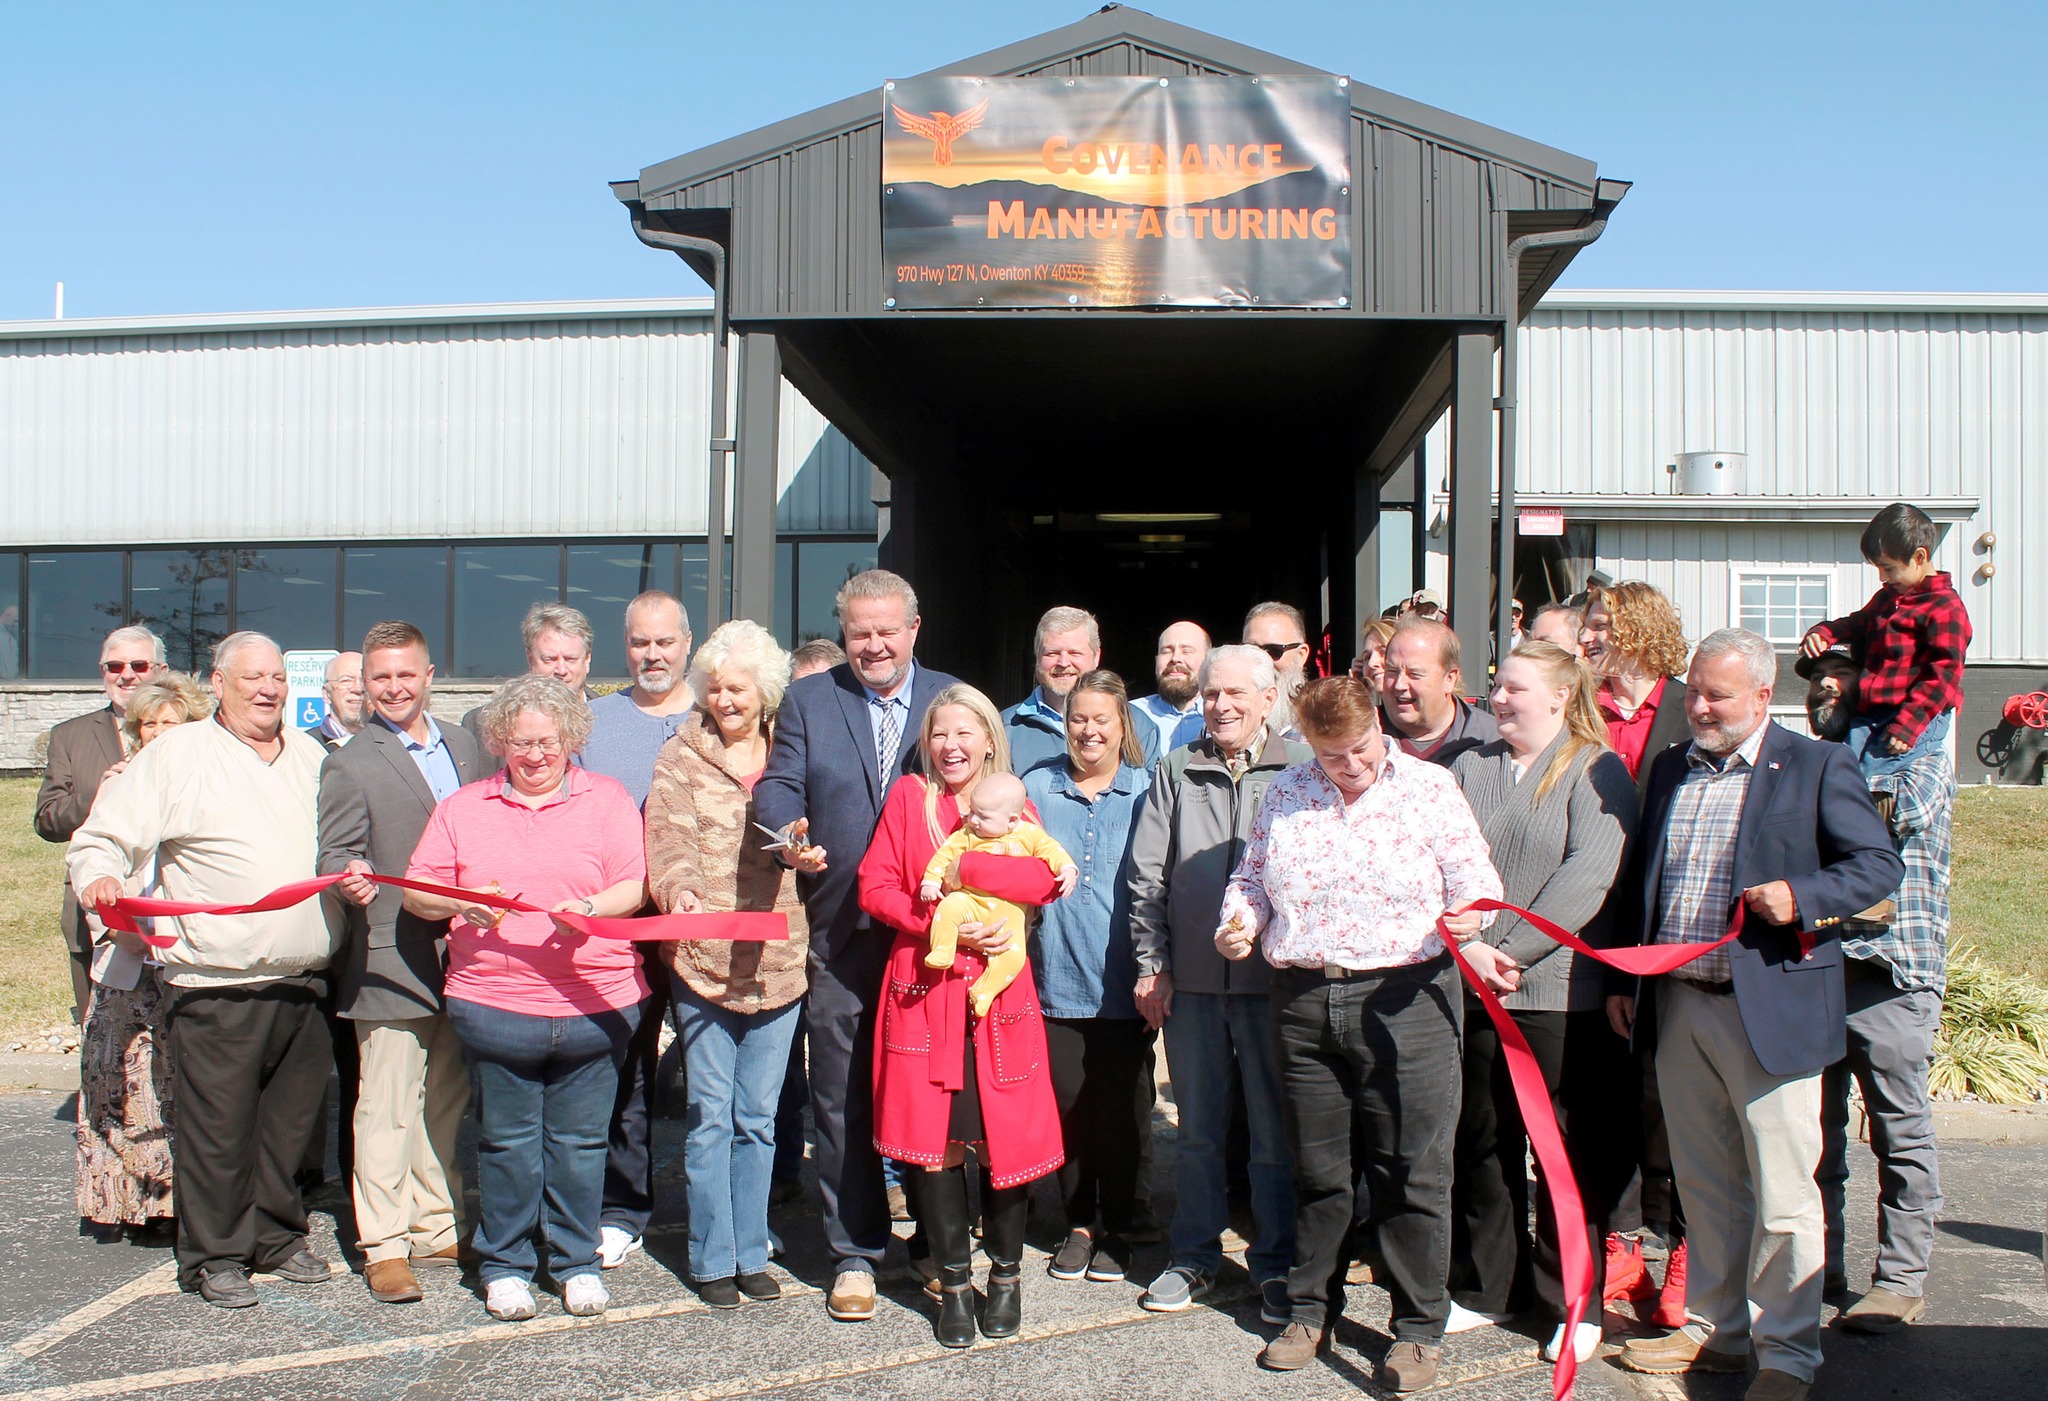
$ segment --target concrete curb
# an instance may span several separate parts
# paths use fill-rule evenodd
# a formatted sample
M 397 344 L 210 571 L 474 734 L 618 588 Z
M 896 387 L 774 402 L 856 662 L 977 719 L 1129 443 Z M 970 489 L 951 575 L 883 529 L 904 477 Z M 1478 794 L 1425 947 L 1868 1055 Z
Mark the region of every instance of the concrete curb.
M 70 1093 L 78 1091 L 80 1080 L 80 1060 L 77 1054 L 13 1052 L 0 1054 L 0 1093 L 40 1091 Z
M 2021 1105 L 1996 1105 L 1962 1101 L 1935 1103 L 1933 1107 L 1938 1141 L 1964 1141 L 1994 1144 L 2048 1145 L 2048 1103 Z

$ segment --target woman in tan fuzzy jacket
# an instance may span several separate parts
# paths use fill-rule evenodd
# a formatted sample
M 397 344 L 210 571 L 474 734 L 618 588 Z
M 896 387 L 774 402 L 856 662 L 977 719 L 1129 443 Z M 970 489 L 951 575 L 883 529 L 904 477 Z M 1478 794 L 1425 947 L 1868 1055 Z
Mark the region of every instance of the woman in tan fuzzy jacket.
M 767 764 L 774 715 L 789 681 L 790 660 L 765 628 L 737 619 L 716 629 L 694 656 L 692 681 L 701 707 L 661 750 L 645 810 L 650 891 L 662 912 L 770 911 L 786 914 L 791 937 L 786 941 L 690 940 L 667 946 L 689 1094 L 685 1162 L 689 1219 L 689 1273 L 707 1303 L 721 1308 L 780 1295 L 768 1268 L 768 1206 L 774 1150 L 774 1120 L 806 984 L 807 929 L 792 870 L 783 865 L 755 824 L 751 790 Z

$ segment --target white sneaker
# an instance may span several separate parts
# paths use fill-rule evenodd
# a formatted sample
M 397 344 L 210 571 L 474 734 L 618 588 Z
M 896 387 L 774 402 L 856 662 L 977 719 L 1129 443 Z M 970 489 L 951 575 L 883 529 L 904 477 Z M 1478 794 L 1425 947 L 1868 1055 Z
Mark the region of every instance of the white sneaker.
M 1445 1329 L 1446 1334 L 1461 1333 L 1498 1325 L 1508 1321 L 1510 1315 L 1478 1313 L 1452 1301 Z
M 614 1226 L 604 1224 L 600 1230 L 598 1254 L 601 1267 L 606 1270 L 617 1269 L 633 1253 L 642 1248 L 642 1239 Z
M 1597 1354 L 1604 1339 L 1604 1332 L 1600 1324 L 1581 1322 L 1575 1327 L 1575 1359 L 1581 1363 L 1588 1362 Z M 1561 1356 L 1564 1340 L 1564 1327 L 1561 1323 L 1540 1350 L 1540 1359 L 1546 1362 L 1557 1362 Z
M 562 1299 L 565 1312 L 574 1316 L 594 1316 L 603 1314 L 608 1306 L 609 1294 L 598 1274 L 584 1274 L 573 1277 L 563 1284 Z
M 491 1316 L 502 1321 L 521 1321 L 531 1319 L 536 1315 L 536 1302 L 529 1284 L 521 1279 L 507 1277 L 492 1280 L 487 1284 L 486 1307 Z

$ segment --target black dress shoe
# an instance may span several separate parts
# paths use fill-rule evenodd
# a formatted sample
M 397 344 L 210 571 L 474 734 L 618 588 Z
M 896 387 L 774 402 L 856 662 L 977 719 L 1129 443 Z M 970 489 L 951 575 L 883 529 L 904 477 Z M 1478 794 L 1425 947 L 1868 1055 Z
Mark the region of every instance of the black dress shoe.
M 257 1306 L 260 1301 L 256 1290 L 241 1269 L 230 1265 L 208 1270 L 202 1273 L 198 1291 L 203 1300 L 213 1306 L 226 1309 L 236 1309 Z
M 285 1281 L 300 1284 L 316 1284 L 330 1281 L 333 1273 L 330 1263 L 303 1247 L 289 1257 L 261 1270 Z
M 733 1277 L 697 1282 L 696 1288 L 701 1299 L 710 1307 L 717 1309 L 730 1309 L 739 1307 L 741 1302 L 740 1292 Z
M 745 1273 L 737 1276 L 734 1282 L 738 1290 L 746 1299 L 756 1302 L 767 1302 L 779 1300 L 781 1296 L 779 1283 L 773 1275 L 764 1271 Z
M 1021 1266 L 1014 1263 L 992 1265 L 987 1280 L 985 1301 L 980 1322 L 981 1333 L 992 1340 L 1015 1336 L 1021 1328 Z

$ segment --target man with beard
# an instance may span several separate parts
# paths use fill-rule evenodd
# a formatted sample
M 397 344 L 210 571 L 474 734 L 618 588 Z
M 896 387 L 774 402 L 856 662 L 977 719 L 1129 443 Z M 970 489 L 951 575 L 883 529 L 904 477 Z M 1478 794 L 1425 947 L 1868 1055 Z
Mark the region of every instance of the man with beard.
M 1202 737 L 1203 725 L 1196 674 L 1211 644 L 1207 631 L 1191 621 L 1177 621 L 1166 628 L 1159 637 L 1155 657 L 1156 694 L 1131 701 L 1131 709 L 1145 717 L 1156 729 L 1156 745 L 1160 756 Z
M 1302 739 L 1294 721 L 1292 699 L 1305 682 L 1310 650 L 1303 613 L 1284 602 L 1268 601 L 1259 603 L 1248 612 L 1243 626 L 1242 643 L 1261 649 L 1272 659 L 1278 682 L 1278 698 L 1268 722 L 1270 728 L 1285 739 L 1298 742 Z
M 1012 771 L 1019 775 L 1047 761 L 1064 761 L 1066 753 L 1065 707 L 1067 698 L 1079 678 L 1100 665 L 1101 650 L 1099 626 L 1093 615 L 1077 607 L 1057 606 L 1044 613 L 1035 629 L 1035 687 L 1030 695 L 1001 713 L 1011 751 Z M 1156 760 L 1159 752 L 1157 731 L 1147 727 L 1138 733 L 1148 769 Z
M 652 589 L 635 597 L 625 609 L 625 645 L 632 684 L 627 690 L 591 700 L 592 729 L 578 759 L 584 769 L 618 779 L 638 803 L 645 803 L 658 754 L 693 710 L 694 695 L 684 676 L 692 639 L 686 610 L 674 595 Z M 639 1247 L 654 1205 L 649 1092 L 658 1065 L 660 1028 L 669 983 L 654 944 L 641 946 L 649 962 L 650 994 L 621 1072 L 610 1136 L 599 1247 L 603 1268 L 616 1268 Z

